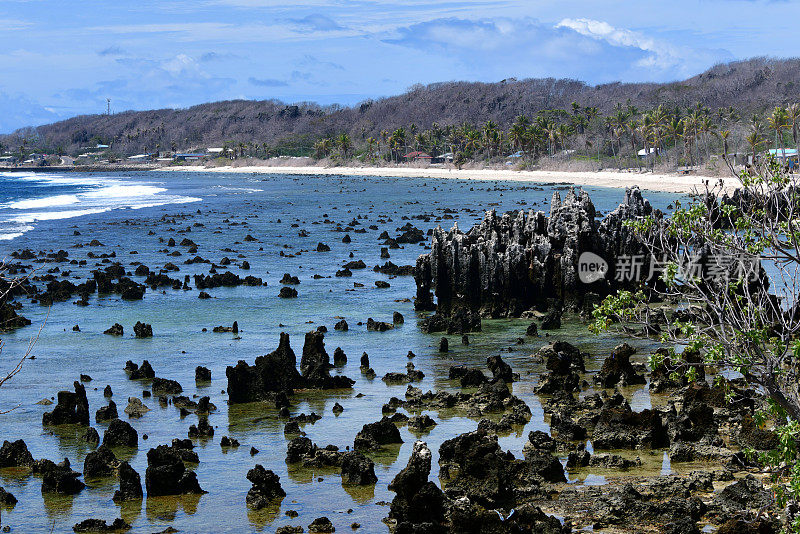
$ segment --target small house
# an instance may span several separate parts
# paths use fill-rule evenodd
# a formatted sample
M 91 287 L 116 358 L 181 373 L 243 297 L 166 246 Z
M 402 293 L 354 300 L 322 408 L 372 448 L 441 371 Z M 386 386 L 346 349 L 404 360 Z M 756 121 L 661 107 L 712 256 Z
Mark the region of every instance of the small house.
M 432 156 L 426 153 L 419 151 L 413 151 L 403 157 L 408 161 L 422 161 L 431 162 Z

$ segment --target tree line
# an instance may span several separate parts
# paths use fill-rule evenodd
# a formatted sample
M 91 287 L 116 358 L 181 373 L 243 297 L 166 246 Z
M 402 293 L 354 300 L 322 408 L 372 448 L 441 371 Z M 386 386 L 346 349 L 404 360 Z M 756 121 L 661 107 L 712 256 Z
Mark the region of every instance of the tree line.
M 641 165 L 695 166 L 707 163 L 715 156 L 729 161 L 737 155 L 750 155 L 751 162 L 765 148 L 770 147 L 785 156 L 787 147 L 800 152 L 798 133 L 800 126 L 800 103 L 778 106 L 762 114 L 755 113 L 745 118 L 732 106 L 712 109 L 698 102 L 687 108 L 660 106 L 642 111 L 629 102 L 615 104 L 609 114 L 603 114 L 595 107 L 572 102 L 569 109 L 542 110 L 533 117 L 521 114 L 503 128 L 491 119 L 477 126 L 470 123 L 442 126 L 435 122 L 423 130 L 413 123 L 390 132 L 384 129 L 376 136 L 370 136 L 357 142 L 347 133 L 326 137 L 315 142 L 313 156 L 318 159 L 330 158 L 346 160 L 354 157 L 367 162 L 384 161 L 398 163 L 409 153 L 423 152 L 433 157 L 450 154 L 456 164 L 479 161 L 490 163 L 502 161 L 510 156 L 520 158 L 520 162 L 535 162 L 541 158 L 592 159 L 622 168 Z

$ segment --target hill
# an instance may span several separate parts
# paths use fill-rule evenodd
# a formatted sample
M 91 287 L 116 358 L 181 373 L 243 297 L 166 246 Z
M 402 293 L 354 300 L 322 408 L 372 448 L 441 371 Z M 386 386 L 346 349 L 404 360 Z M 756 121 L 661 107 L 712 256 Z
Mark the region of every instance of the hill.
M 597 108 L 602 113 L 608 113 L 618 103 L 648 110 L 662 103 L 670 108 L 691 106 L 698 102 L 710 108 L 734 107 L 744 118 L 746 113 L 762 112 L 777 105 L 800 101 L 800 59 L 781 60 L 757 58 L 717 66 L 686 80 L 669 83 L 615 83 L 593 86 L 570 79 L 510 79 L 495 83 L 447 82 L 415 87 L 401 95 L 367 101 L 352 107 L 331 106 L 323 107 L 312 103 L 286 104 L 275 100 L 263 101 L 236 100 L 203 104 L 184 109 L 166 109 L 147 111 L 130 111 L 109 115 L 86 115 L 47 125 L 24 129 L 0 138 L 0 143 L 16 149 L 23 141 L 44 150 L 73 153 L 96 142 L 112 145 L 114 152 L 125 155 L 146 151 L 203 148 L 228 143 L 280 147 L 287 153 L 309 149 L 317 139 L 346 132 L 356 141 L 414 123 L 422 130 L 435 122 L 442 126 L 470 123 L 478 124 L 491 120 L 506 128 L 519 113 L 530 116 L 547 109 L 569 109 L 572 102 Z

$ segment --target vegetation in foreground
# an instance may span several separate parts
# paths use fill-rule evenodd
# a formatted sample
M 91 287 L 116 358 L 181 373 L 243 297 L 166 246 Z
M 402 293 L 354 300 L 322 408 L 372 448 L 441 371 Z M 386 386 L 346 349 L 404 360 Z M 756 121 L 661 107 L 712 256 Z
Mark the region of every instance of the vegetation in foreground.
M 732 376 L 740 376 L 768 397 L 770 407 L 757 415 L 757 424 L 773 426 L 778 437 L 774 449 L 760 453 L 745 451 L 770 474 L 778 505 L 784 509 L 791 532 L 800 532 L 800 517 L 797 506 L 800 497 L 800 469 L 798 447 L 800 440 L 800 320 L 800 243 L 799 216 L 800 196 L 796 175 L 788 174 L 774 160 L 740 175 L 742 187 L 733 198 L 717 203 L 717 188 L 685 206 L 680 205 L 668 220 L 652 216 L 631 222 L 630 226 L 662 265 L 662 275 L 657 286 L 635 291 L 621 291 L 605 299 L 594 311 L 593 331 L 599 332 L 611 329 L 630 333 L 637 324 L 650 333 L 656 332 L 669 349 L 652 355 L 650 368 L 668 370 L 675 377 L 694 381 L 707 369 L 716 371 L 714 384 L 724 387 Z M 653 302 L 668 302 L 680 305 L 681 313 L 671 314 Z M 700 270 L 686 270 L 687 264 L 702 265 Z M 755 266 L 751 269 L 741 269 L 741 265 Z

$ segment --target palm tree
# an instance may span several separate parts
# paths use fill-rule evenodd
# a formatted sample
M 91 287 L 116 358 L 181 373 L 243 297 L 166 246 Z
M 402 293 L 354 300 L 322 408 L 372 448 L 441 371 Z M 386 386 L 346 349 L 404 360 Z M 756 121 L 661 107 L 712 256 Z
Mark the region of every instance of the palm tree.
M 513 149 L 520 150 L 524 150 L 527 140 L 529 120 L 524 115 L 520 115 L 515 120 L 508 133 L 508 137 Z
M 758 130 L 754 130 L 745 138 L 746 142 L 750 145 L 752 157 L 752 161 L 755 162 L 755 158 L 758 146 L 762 144 L 764 140 L 761 134 Z
M 418 151 L 424 149 L 427 142 L 426 138 L 424 133 L 419 133 L 414 136 L 414 149 Z
M 688 158 L 690 166 L 694 166 L 694 157 L 691 150 L 692 146 L 696 141 L 697 135 L 697 124 L 698 116 L 695 112 L 690 113 L 682 119 L 683 125 L 684 148 Z
M 730 130 L 722 130 L 719 132 L 719 136 L 722 141 L 723 147 L 723 158 L 727 163 L 728 145 L 728 140 L 730 136 Z
M 377 141 L 374 137 L 370 137 L 366 140 L 367 146 L 367 157 L 370 161 L 374 161 L 376 152 Z
M 700 103 L 698 103 L 695 109 L 690 112 L 686 118 L 690 121 L 686 124 L 692 132 L 692 143 L 694 144 L 698 165 L 700 161 L 699 143 L 696 142 L 699 138 L 699 131 L 702 114 L 702 107 Z
M 348 152 L 352 147 L 352 143 L 350 138 L 348 134 L 344 133 L 337 137 L 336 142 L 339 148 L 341 155 L 343 159 L 347 159 Z
M 800 162 L 800 140 L 798 137 L 798 127 L 800 124 L 800 104 L 794 103 L 787 108 L 788 120 L 790 122 L 792 130 L 792 138 L 795 145 L 796 155 Z
M 716 131 L 716 127 L 713 123 L 708 115 L 701 116 L 700 122 L 698 126 L 699 131 L 704 134 L 704 142 L 706 150 L 707 156 L 707 160 L 710 160 L 710 148 L 708 140 L 709 135 L 717 135 Z
M 775 149 L 777 154 L 779 139 L 780 137 L 780 143 L 782 151 L 782 155 L 785 161 L 785 150 L 783 150 L 783 144 L 782 131 L 787 128 L 787 113 L 785 109 L 780 107 L 776 107 L 768 118 L 769 128 L 775 131 Z
M 384 129 L 380 131 L 379 137 L 378 152 L 380 158 L 380 145 L 382 144 L 386 145 L 389 135 L 388 131 Z
M 560 123 L 557 128 L 557 139 L 563 149 L 566 149 L 567 145 L 567 141 L 569 137 L 572 133 L 572 131 L 569 125 L 564 123 Z
M 491 159 L 493 151 L 494 146 L 496 142 L 497 134 L 497 124 L 490 120 L 488 120 L 483 127 L 483 144 L 487 151 L 488 158 Z
M 636 152 L 636 135 L 638 131 L 639 125 L 639 119 L 632 118 L 626 122 L 625 126 L 627 131 L 629 135 L 629 139 L 631 143 L 631 148 L 635 156 Z
M 328 138 L 323 138 L 315 143 L 314 147 L 315 155 L 316 159 L 323 159 L 329 155 L 331 147 L 331 140 Z
M 399 157 L 400 151 L 404 151 L 406 145 L 405 136 L 405 130 L 401 127 L 394 131 L 391 135 L 388 140 L 389 144 L 395 163 L 399 162 Z
M 465 144 L 464 148 L 468 155 L 474 154 L 476 152 L 481 149 L 480 133 L 473 129 L 469 129 L 464 133 Z
M 672 139 L 673 146 L 677 147 L 679 139 L 683 136 L 683 121 L 676 117 L 672 117 L 665 125 L 665 129 L 668 138 Z

